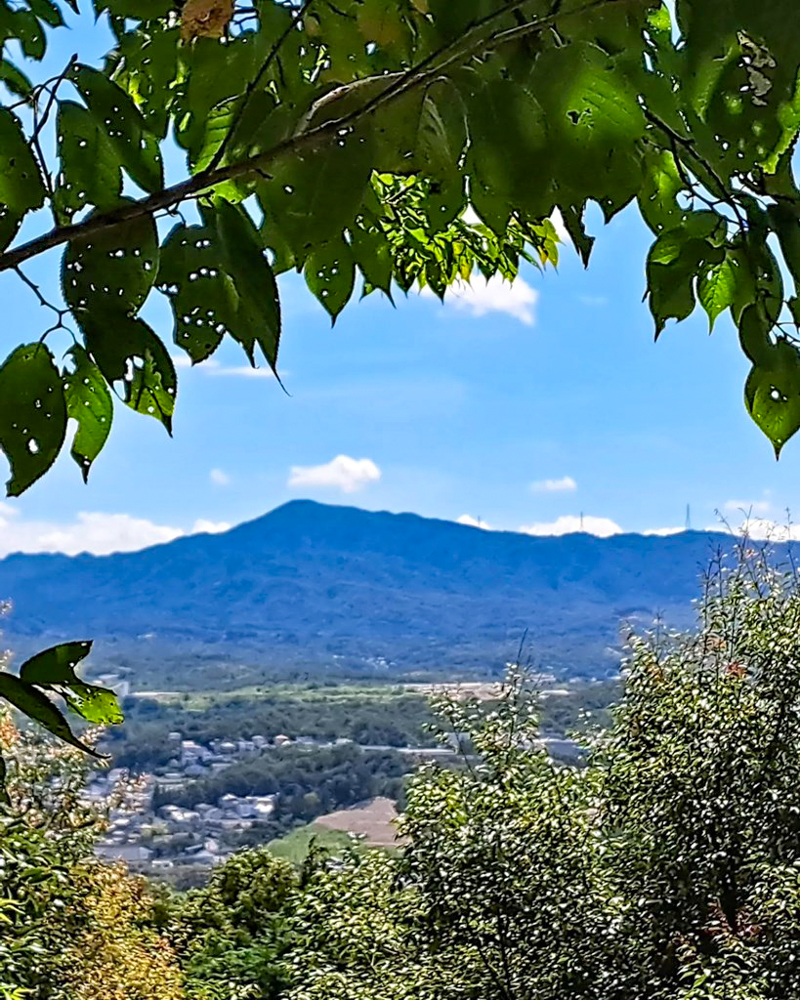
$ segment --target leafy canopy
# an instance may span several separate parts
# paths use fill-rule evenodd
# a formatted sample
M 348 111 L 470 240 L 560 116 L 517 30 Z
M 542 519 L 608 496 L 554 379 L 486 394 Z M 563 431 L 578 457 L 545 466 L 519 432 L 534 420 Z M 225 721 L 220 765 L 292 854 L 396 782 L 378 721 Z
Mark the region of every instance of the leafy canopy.
M 550 217 L 558 207 L 578 252 L 587 263 L 593 246 L 583 222 L 589 202 L 598 203 L 607 220 L 634 201 L 654 237 L 646 263 L 648 299 L 658 335 L 670 319 L 683 320 L 700 304 L 712 324 L 729 311 L 752 366 L 745 388 L 745 406 L 779 452 L 800 426 L 800 297 L 800 202 L 792 161 L 800 123 L 800 6 L 793 0 L 676 0 L 674 18 L 661 0 L 249 0 L 92 0 L 0 0 L 0 270 L 11 270 L 53 315 L 39 342 L 15 347 L 0 368 L 0 446 L 11 464 L 8 494 L 19 495 L 52 466 L 74 420 L 71 454 L 86 478 L 112 428 L 113 396 L 171 429 L 178 381 L 163 332 L 153 330 L 140 313 L 150 294 L 167 296 L 174 315 L 173 340 L 196 364 L 210 357 L 226 336 L 238 341 L 250 362 L 277 367 L 282 315 L 275 275 L 295 267 L 335 321 L 360 282 L 364 294 L 429 285 L 438 295 L 474 271 L 513 278 L 524 259 L 540 265 L 557 260 L 557 238 Z M 101 16 L 115 42 L 99 69 L 75 56 L 54 79 L 36 78 L 51 37 L 93 16 Z M 55 248 L 61 256 L 61 302 L 49 302 L 25 271 L 26 263 Z M 163 162 L 177 144 L 186 161 L 184 178 L 167 184 Z

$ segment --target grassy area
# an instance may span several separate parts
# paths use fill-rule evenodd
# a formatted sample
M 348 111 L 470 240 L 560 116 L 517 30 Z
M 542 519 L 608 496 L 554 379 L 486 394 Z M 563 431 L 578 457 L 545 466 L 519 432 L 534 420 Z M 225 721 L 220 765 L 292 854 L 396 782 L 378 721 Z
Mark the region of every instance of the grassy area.
M 270 842 L 268 846 L 271 852 L 278 857 L 286 859 L 295 864 L 301 864 L 308 855 L 312 842 L 318 846 L 334 852 L 346 848 L 352 844 L 352 838 L 345 832 L 338 830 L 333 830 L 315 823 L 298 828 L 281 838 Z
M 409 693 L 404 685 L 371 683 L 359 684 L 301 684 L 284 682 L 266 686 L 253 686 L 224 691 L 214 690 L 204 690 L 189 692 L 176 691 L 140 692 L 137 697 L 165 705 L 179 707 L 187 711 L 206 711 L 221 704 L 228 704 L 240 699 L 252 702 L 261 700 L 290 699 L 301 702 L 314 703 L 324 702 L 331 704 L 356 700 L 361 702 L 372 701 L 385 701 L 400 697 Z

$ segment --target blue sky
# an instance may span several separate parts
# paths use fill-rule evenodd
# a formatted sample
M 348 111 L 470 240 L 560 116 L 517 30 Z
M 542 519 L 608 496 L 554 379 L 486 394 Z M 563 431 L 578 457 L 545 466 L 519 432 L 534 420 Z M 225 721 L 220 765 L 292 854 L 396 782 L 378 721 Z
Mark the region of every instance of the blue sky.
M 604 228 L 597 213 L 591 227 L 599 237 L 588 272 L 566 247 L 557 273 L 525 269 L 517 286 L 475 287 L 440 304 L 433 297 L 397 295 L 397 309 L 377 296 L 350 305 L 334 327 L 295 274 L 282 278 L 284 330 L 280 365 L 288 397 L 266 371 L 253 375 L 235 344 L 220 350 L 213 365 L 181 369 L 174 439 L 155 422 L 118 406 L 112 436 L 85 486 L 68 455 L 23 497 L 0 507 L 0 554 L 19 548 L 105 551 L 146 545 L 190 530 L 239 523 L 296 497 L 454 519 L 466 515 L 503 529 L 566 530 L 583 511 L 586 528 L 641 531 L 682 526 L 688 502 L 695 528 L 713 525 L 719 508 L 738 522 L 741 505 L 780 522 L 787 506 L 796 508 L 800 474 L 800 444 L 789 444 L 780 463 L 744 411 L 741 389 L 748 370 L 729 321 L 721 320 L 710 338 L 704 314 L 668 328 L 656 345 L 647 309 L 642 302 L 647 233 L 633 208 Z M 9 274 L 0 275 L 3 354 L 18 342 L 37 338 L 50 321 L 33 296 Z M 171 342 L 171 314 L 155 292 L 145 314 L 164 339 Z M 26 268 L 52 294 L 58 252 Z

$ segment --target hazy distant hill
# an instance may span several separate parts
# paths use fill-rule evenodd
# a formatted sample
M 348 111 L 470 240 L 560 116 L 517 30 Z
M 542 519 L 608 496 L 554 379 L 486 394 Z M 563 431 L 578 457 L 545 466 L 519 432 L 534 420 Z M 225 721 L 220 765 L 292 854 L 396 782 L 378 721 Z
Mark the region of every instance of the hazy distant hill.
M 485 531 L 409 514 L 375 513 L 297 500 L 223 534 L 192 536 L 136 553 L 107 556 L 12 555 L 0 562 L 0 596 L 15 602 L 6 637 L 12 645 L 93 636 L 148 658 L 207 655 L 278 667 L 288 663 L 314 670 L 335 664 L 356 666 L 377 660 L 377 668 L 407 671 L 440 667 L 495 668 L 513 655 L 526 629 L 530 649 L 540 663 L 565 673 L 599 674 L 615 668 L 622 618 L 647 623 L 660 611 L 676 626 L 691 622 L 690 602 L 698 593 L 698 577 L 716 547 L 730 544 L 724 536 L 693 531 L 663 538 L 623 535 L 604 540 L 585 534 L 548 538 Z

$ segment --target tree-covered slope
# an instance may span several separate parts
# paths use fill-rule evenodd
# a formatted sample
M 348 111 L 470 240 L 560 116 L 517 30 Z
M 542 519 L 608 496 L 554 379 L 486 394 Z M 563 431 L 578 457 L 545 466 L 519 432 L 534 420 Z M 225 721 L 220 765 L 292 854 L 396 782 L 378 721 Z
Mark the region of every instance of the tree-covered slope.
M 633 618 L 640 624 L 662 611 L 670 622 L 686 624 L 690 600 L 699 593 L 699 575 L 717 549 L 732 544 L 721 535 L 689 532 L 667 537 L 624 535 L 602 540 L 586 533 L 545 539 L 507 532 L 486 532 L 444 521 L 297 501 L 220 535 L 197 535 L 139 552 L 104 556 L 13 555 L 0 562 L 0 594 L 15 603 L 9 631 L 13 644 L 24 645 L 26 637 L 61 639 L 90 635 L 137 647 L 142 654 L 214 652 L 263 663 L 301 663 L 308 667 L 363 664 L 370 658 L 386 657 L 395 669 L 497 666 L 514 653 L 527 629 L 532 654 L 545 665 L 571 673 L 600 673 L 615 667 L 621 622 Z

